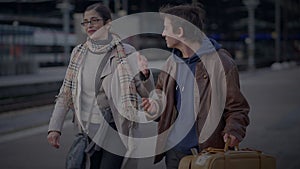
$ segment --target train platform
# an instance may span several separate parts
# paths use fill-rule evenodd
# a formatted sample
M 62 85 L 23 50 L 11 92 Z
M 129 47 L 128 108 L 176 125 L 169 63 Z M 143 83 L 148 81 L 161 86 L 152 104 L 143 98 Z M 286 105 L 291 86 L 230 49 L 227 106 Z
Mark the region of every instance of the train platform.
M 65 75 L 66 67 L 50 67 L 46 68 L 39 68 L 38 72 L 34 74 L 19 75 L 7 76 L 0 76 L 0 95 L 2 99 L 0 99 L 0 134 L 5 135 L 11 133 L 44 125 L 48 123 L 50 118 L 51 113 L 53 109 L 54 100 L 60 85 Z
M 31 84 L 39 83 L 52 82 L 57 81 L 61 81 L 63 80 L 66 69 L 66 67 L 48 67 L 46 68 L 39 68 L 37 72 L 38 73 L 32 74 L 14 75 L 10 76 L 0 76 L 0 87 L 9 86 L 15 86 Z
M 300 93 L 299 87 L 300 83 L 300 66 L 278 70 L 273 70 L 269 68 L 259 69 L 252 72 L 240 72 L 241 89 L 248 101 L 251 107 L 250 115 L 250 124 L 247 130 L 246 136 L 240 147 L 243 148 L 247 147 L 257 149 L 276 157 L 278 169 L 288 168 L 292 169 L 300 167 L 299 159 L 298 161 L 300 148 L 299 143 L 300 139 L 299 135 L 300 109 L 299 105 Z M 0 137 L 1 163 L 4 168 L 19 168 L 28 169 L 49 168 L 64 168 L 64 159 L 75 133 L 72 128 L 70 119 L 65 123 L 62 138 L 62 148 L 58 150 L 54 149 L 47 144 L 46 139 L 48 122 L 53 108 L 53 104 L 30 108 L 15 111 L 0 113 L 0 126 L 1 132 Z M 165 167 L 162 165 L 151 165 L 151 159 L 142 160 L 140 168 L 147 169 L 155 168 L 160 169 Z M 144 132 L 150 132 L 155 131 L 155 128 L 149 128 Z M 28 157 L 28 153 L 33 151 L 32 155 Z M 35 163 L 28 162 L 33 160 L 38 161 Z
M 3 105 L 6 103 L 0 101 L 1 106 L 0 111 L 0 134 L 5 134 L 42 125 L 47 124 L 50 118 L 53 109 L 55 97 L 57 93 L 63 79 L 67 67 L 51 67 L 49 68 L 40 68 L 38 73 L 29 75 L 10 76 L 4 77 L 0 77 L 0 91 L 1 89 L 17 90 L 14 94 L 19 94 L 25 91 L 22 90 L 28 91 L 32 93 L 46 90 L 42 88 L 50 88 L 53 90 L 51 94 L 41 96 L 34 98 L 40 100 L 39 104 L 31 102 L 19 102 L 24 108 L 16 106 L 16 109 L 12 109 L 5 111 L 4 108 L 9 108 L 8 105 Z M 253 72 L 248 72 L 244 71 L 240 72 L 240 77 L 241 85 L 250 77 L 265 73 L 272 72 L 271 68 L 266 68 L 262 69 L 258 69 Z M 149 67 L 157 67 L 161 65 L 161 63 L 150 62 Z M 24 100 L 30 100 L 30 96 L 24 96 Z M 4 95 L 3 90 L 2 90 L 0 95 Z M 46 102 L 42 102 L 42 100 L 46 100 Z M 278 73 L 282 71 L 277 70 Z

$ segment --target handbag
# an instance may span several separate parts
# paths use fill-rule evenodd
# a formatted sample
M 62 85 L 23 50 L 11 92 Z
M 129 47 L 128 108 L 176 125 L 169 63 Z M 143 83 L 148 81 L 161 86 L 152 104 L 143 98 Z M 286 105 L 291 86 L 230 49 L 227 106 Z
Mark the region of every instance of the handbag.
M 66 169 L 83 169 L 85 168 L 86 160 L 86 155 L 85 150 L 89 143 L 88 142 L 88 137 L 86 133 L 78 133 L 75 137 L 75 138 L 71 146 L 67 155 L 66 162 Z
M 81 132 L 76 135 L 74 140 L 67 154 L 66 161 L 66 169 L 85 169 L 86 165 L 87 155 L 86 150 L 88 146 L 90 143 L 88 137 L 88 129 L 91 119 L 91 114 L 93 113 L 90 113 L 85 128 L 83 125 L 81 121 L 79 119 L 78 121 L 80 125 L 78 127 Z M 108 60 L 111 53 L 111 51 L 109 51 L 104 57 L 101 62 L 98 71 L 101 72 L 103 71 L 104 67 Z M 100 79 L 98 83 L 99 86 L 101 86 L 104 79 Z M 94 105 L 95 99 L 94 97 L 93 99 L 93 104 L 91 105 Z M 91 112 L 92 107 L 89 111 Z

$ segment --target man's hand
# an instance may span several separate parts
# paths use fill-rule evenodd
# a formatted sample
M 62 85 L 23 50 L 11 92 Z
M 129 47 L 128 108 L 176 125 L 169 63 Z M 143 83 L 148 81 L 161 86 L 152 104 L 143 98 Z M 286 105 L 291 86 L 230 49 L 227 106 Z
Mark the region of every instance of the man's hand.
M 240 141 L 234 136 L 227 133 L 225 133 L 224 137 L 223 135 L 224 142 L 227 142 L 227 139 L 230 138 L 230 141 L 229 146 L 231 147 L 238 146 L 238 145 Z
M 59 144 L 60 138 L 60 133 L 56 131 L 53 131 L 49 132 L 49 133 L 47 137 L 48 143 L 52 146 L 56 148 L 59 148 L 60 146 L 60 142 Z
M 138 51 L 137 54 L 138 64 L 139 72 L 140 70 L 147 79 L 149 76 L 148 61 L 145 56 L 141 55 Z

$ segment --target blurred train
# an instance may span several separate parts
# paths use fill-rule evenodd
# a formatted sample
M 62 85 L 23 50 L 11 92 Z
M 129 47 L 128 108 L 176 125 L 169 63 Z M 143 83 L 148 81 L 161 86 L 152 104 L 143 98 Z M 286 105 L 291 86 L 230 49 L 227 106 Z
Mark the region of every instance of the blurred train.
M 16 25 L 0 25 L 0 63 L 4 60 L 16 60 L 26 58 L 33 60 L 38 63 L 40 67 L 51 66 L 62 66 L 66 65 L 69 59 L 69 56 L 64 56 L 64 44 L 67 43 L 71 46 L 70 50 L 77 45 L 78 41 L 76 34 L 72 33 L 65 35 L 62 31 L 53 29 L 48 29 L 30 26 Z M 256 67 L 268 66 L 276 61 L 286 61 L 293 60 L 300 61 L 300 35 L 289 35 L 282 39 L 282 54 L 280 60 L 276 60 L 275 55 L 275 44 L 274 35 L 270 33 L 256 33 L 256 42 L 255 61 Z M 246 67 L 247 63 L 247 34 L 238 36 L 240 37 L 230 38 L 217 34 L 208 34 L 208 36 L 213 38 L 223 45 L 223 47 L 228 49 L 240 67 Z M 145 35 L 137 35 L 139 38 L 130 38 L 136 40 L 131 44 L 144 44 L 135 46 L 138 50 L 148 48 L 165 48 L 163 40 L 160 35 L 154 35 L 149 34 Z M 143 43 L 138 43 L 142 40 Z M 67 42 L 65 38 L 67 35 Z
M 64 32 L 53 29 L 48 29 L 36 27 L 28 26 L 1 25 L 0 25 L 0 61 L 11 60 L 21 60 L 24 58 L 32 60 L 38 62 L 40 66 L 49 66 L 57 64 L 58 65 L 64 65 L 68 58 L 65 58 L 64 53 L 64 44 L 67 43 L 71 46 L 75 46 L 76 40 L 76 35 L 72 34 L 65 35 Z M 67 39 L 64 37 L 67 36 Z

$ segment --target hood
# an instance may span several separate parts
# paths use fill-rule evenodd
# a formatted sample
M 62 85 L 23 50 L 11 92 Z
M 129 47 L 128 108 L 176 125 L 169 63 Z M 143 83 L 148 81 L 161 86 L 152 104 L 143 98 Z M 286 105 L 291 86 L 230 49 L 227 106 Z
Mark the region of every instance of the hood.
M 222 46 L 222 45 L 218 43 L 215 39 L 209 38 L 210 41 L 217 51 L 218 50 L 223 47 Z
M 217 43 L 214 39 L 210 39 L 206 37 L 204 38 L 203 38 L 201 46 L 196 52 L 194 55 L 189 58 L 183 58 L 180 50 L 174 48 L 172 51 L 172 55 L 174 59 L 177 63 L 184 63 L 184 62 L 188 64 L 198 61 L 201 56 L 206 54 L 209 53 L 213 52 L 221 48 L 221 45 Z

